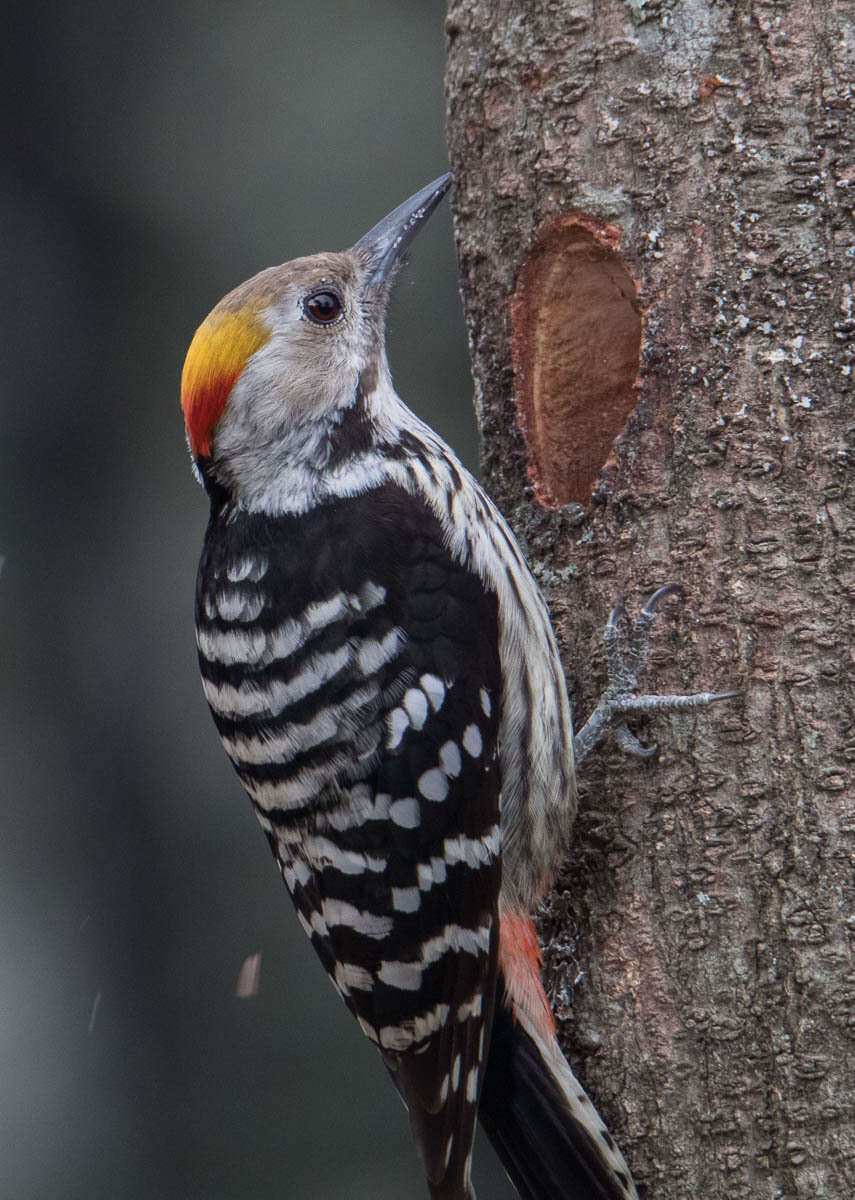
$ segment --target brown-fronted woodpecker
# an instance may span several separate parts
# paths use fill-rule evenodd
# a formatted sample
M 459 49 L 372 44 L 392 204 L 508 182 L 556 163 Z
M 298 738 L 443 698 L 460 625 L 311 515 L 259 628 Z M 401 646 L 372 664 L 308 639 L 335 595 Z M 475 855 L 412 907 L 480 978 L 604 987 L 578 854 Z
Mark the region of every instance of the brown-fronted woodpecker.
M 715 697 L 636 697 L 633 663 L 617 649 L 617 619 L 607 629 L 612 678 L 604 699 L 575 742 L 565 681 L 547 609 L 507 522 L 448 446 L 406 407 L 393 388 L 385 350 L 386 307 L 394 274 L 409 243 L 452 184 L 445 174 L 398 207 L 346 252 L 316 254 L 263 271 L 224 297 L 196 331 L 183 369 L 182 400 L 190 449 L 212 505 L 197 581 L 196 628 L 203 687 L 222 741 L 269 841 L 300 919 L 336 990 L 378 1050 L 406 1106 L 433 1200 L 471 1200 L 470 1166 L 478 1116 L 521 1195 L 536 1200 L 626 1200 L 637 1195 L 627 1165 L 559 1048 L 540 974 L 540 953 L 530 915 L 553 881 L 566 850 L 575 810 L 574 764 L 612 727 L 627 749 L 638 751 L 624 717 L 650 707 L 687 708 Z M 659 593 L 636 622 L 636 634 L 645 636 Z

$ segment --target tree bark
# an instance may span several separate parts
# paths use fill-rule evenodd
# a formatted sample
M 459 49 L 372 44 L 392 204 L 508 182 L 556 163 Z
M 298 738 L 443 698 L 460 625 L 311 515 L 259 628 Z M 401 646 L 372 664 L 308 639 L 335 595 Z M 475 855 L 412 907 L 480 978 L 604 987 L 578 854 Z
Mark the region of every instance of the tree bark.
M 743 699 L 692 717 L 660 718 L 644 732 L 663 747 L 657 762 L 639 764 L 607 746 L 583 765 L 574 855 L 541 917 L 547 979 L 568 1053 L 620 1143 L 647 1198 L 852 1196 L 855 1192 L 855 818 L 850 772 L 855 750 L 851 631 L 855 590 L 855 533 L 848 476 L 853 454 L 852 377 L 853 6 L 810 0 L 598 0 L 450 0 L 447 17 L 449 126 L 457 236 L 487 487 L 514 524 L 552 609 L 578 726 L 605 684 L 601 634 L 611 606 L 623 599 L 632 612 L 663 582 L 680 582 L 686 598 L 656 622 L 645 691 L 744 690 Z

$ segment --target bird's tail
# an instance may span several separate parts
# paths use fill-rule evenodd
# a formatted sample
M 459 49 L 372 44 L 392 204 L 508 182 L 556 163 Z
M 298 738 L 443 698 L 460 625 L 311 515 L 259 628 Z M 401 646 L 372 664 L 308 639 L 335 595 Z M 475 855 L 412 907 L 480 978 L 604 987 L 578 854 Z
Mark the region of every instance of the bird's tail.
M 530 918 L 526 915 L 504 913 L 500 933 L 500 988 L 479 1108 L 480 1121 L 523 1200 L 638 1200 L 636 1189 L 622 1154 L 564 1058 L 555 1036 L 555 1025 L 540 978 L 540 951 Z

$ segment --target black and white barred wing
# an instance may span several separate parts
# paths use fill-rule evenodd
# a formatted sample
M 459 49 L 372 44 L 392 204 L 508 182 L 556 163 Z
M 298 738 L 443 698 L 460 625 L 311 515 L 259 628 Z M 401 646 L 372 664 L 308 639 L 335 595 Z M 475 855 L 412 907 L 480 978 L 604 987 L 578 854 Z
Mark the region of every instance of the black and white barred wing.
M 421 501 L 389 485 L 365 502 L 365 521 L 353 518 L 358 499 L 325 505 L 304 516 L 273 519 L 245 515 L 211 524 L 202 563 L 197 608 L 198 639 L 205 690 L 222 739 L 272 844 L 301 920 L 334 984 L 368 1036 L 377 1044 L 407 1105 L 435 1196 L 465 1196 L 472 1139 L 495 990 L 500 874 L 499 791 L 496 746 L 500 692 L 496 598 L 446 550 L 440 527 Z

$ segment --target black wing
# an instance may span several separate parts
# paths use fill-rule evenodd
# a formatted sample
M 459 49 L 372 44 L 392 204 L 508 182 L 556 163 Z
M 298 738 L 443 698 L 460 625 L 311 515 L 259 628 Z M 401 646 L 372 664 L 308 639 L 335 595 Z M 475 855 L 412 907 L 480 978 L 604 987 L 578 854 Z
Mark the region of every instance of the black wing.
M 361 497 L 322 506 L 303 516 L 277 518 L 223 512 L 212 518 L 199 575 L 197 623 L 203 681 L 218 729 L 271 842 L 300 917 L 332 981 L 369 1037 L 376 1042 L 408 1109 L 433 1196 L 466 1196 L 471 1146 L 494 1001 L 500 876 L 499 789 L 496 749 L 500 696 L 496 597 L 447 551 L 440 524 L 424 503 L 391 484 Z

